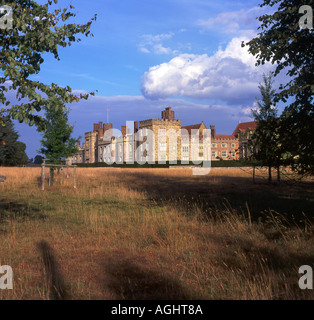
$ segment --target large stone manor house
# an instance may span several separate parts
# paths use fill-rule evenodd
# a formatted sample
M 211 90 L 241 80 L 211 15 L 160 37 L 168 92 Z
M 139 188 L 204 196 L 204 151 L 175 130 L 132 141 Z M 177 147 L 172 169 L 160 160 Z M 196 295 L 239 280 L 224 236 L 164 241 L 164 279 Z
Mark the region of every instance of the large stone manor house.
M 88 163 L 105 162 L 109 164 L 114 163 L 150 163 L 170 161 L 174 163 L 178 161 L 189 163 L 189 161 L 198 162 L 213 160 L 227 160 L 248 158 L 249 154 L 248 141 L 257 125 L 256 121 L 251 122 L 239 123 L 234 131 L 232 135 L 216 134 L 216 130 L 214 125 L 210 125 L 210 129 L 206 127 L 203 121 L 201 123 L 185 126 L 181 126 L 181 119 L 175 119 L 174 111 L 170 107 L 166 107 L 161 113 L 161 119 L 151 119 L 139 121 L 131 121 L 121 127 L 121 131 L 117 133 L 113 128 L 112 123 L 94 123 L 92 131 L 85 133 L 85 140 L 82 145 L 78 143 L 79 152 L 67 160 L 71 163 Z

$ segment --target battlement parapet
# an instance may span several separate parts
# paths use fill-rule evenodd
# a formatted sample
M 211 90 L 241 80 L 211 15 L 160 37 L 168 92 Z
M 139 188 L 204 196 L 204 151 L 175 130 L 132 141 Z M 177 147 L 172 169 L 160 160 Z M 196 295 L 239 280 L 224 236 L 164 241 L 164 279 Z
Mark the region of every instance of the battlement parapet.
M 166 119 L 149 119 L 147 120 L 139 121 L 139 126 L 140 128 L 143 127 L 155 125 L 160 126 L 181 126 L 181 120 L 179 119 L 170 120 Z

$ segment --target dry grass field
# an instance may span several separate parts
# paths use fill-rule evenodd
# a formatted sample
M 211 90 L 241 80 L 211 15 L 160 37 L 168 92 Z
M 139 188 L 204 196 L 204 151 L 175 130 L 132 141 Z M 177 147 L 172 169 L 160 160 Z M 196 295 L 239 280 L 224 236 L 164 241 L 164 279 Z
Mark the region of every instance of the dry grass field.
M 314 266 L 313 208 L 314 194 L 314 181 L 293 182 L 283 177 L 280 185 L 269 185 L 263 176 L 267 173 L 259 170 L 257 182 L 252 184 L 251 169 L 212 169 L 210 175 L 193 177 L 191 169 L 145 169 L 77 168 L 77 189 L 73 188 L 73 172 L 68 180 L 65 173 L 56 174 L 54 186 L 48 187 L 47 182 L 43 192 L 40 187 L 40 168 L 2 168 L 0 172 L 8 178 L 0 186 L 0 265 L 10 265 L 14 273 L 14 290 L 0 290 L 0 299 L 139 299 L 314 299 L 313 290 L 301 290 L 297 284 L 301 275 L 297 272 L 302 264 Z

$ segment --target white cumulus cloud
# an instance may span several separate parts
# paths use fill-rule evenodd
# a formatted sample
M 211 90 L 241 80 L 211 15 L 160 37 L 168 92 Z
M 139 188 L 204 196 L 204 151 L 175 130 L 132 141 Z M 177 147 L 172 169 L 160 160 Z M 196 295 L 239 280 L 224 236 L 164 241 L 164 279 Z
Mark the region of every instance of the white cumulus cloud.
M 246 49 L 241 47 L 242 40 L 249 41 L 249 38 L 233 38 L 229 43 L 224 50 L 220 48 L 212 57 L 205 54 L 200 55 L 192 54 L 181 54 L 172 59 L 168 62 L 151 67 L 144 75 L 142 81 L 142 92 L 145 97 L 151 99 L 156 99 L 165 98 L 173 96 L 181 96 L 200 99 L 219 99 L 229 104 L 247 104 L 252 103 L 258 93 L 258 85 L 262 78 L 262 74 L 273 68 L 270 64 L 259 67 L 255 67 L 255 59 Z

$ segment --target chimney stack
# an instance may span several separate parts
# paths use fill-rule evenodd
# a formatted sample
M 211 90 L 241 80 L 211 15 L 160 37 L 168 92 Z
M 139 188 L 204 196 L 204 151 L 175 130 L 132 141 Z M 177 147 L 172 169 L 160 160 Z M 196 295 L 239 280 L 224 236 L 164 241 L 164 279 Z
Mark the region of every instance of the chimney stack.
M 211 133 L 212 138 L 215 138 L 216 136 L 216 134 L 215 125 L 210 125 Z
M 122 136 L 126 136 L 126 127 L 127 126 L 123 125 L 121 126 Z
M 139 123 L 140 122 L 136 121 L 134 123 L 134 133 L 138 132 L 139 128 Z
M 174 111 L 171 110 L 171 107 L 167 107 L 166 109 L 165 107 L 165 110 L 161 112 L 161 116 L 162 120 L 174 120 Z

